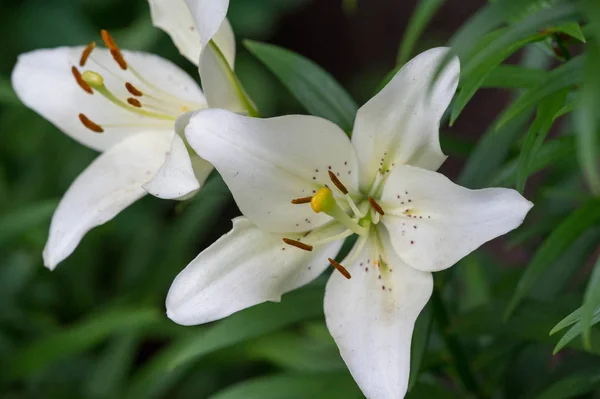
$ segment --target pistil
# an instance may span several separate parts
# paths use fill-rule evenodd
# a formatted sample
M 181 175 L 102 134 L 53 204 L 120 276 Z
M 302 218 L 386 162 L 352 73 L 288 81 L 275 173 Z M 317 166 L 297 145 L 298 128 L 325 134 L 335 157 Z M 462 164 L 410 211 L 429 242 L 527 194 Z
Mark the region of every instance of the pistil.
M 337 203 L 330 189 L 326 187 L 323 187 L 311 198 L 311 206 L 314 212 L 317 213 L 323 212 L 335 219 L 343 225 L 355 233 L 362 236 L 368 234 L 368 229 L 362 226 L 348 215 Z

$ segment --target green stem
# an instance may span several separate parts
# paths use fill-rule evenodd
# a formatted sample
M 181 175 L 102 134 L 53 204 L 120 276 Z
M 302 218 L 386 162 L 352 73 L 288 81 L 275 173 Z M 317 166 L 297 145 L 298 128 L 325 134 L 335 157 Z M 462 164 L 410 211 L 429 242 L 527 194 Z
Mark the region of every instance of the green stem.
M 452 335 L 448 333 L 448 328 L 450 323 L 448 313 L 440 294 L 438 286 L 434 288 L 431 300 L 434 317 L 437 323 L 441 335 L 449 352 L 461 382 L 465 389 L 473 394 L 476 398 L 483 399 L 488 397 L 483 392 L 473 372 L 465 351 L 458 339 Z

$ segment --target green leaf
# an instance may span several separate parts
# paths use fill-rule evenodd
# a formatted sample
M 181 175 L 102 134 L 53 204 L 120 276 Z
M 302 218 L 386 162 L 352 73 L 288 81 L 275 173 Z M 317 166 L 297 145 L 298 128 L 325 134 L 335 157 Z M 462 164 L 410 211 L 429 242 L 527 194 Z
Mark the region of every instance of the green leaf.
M 505 313 L 505 318 L 509 317 L 523 299 L 530 291 L 536 281 L 552 263 L 554 259 L 558 258 L 574 241 L 586 231 L 600 222 L 600 199 L 595 199 L 590 201 L 567 216 L 561 223 L 542 244 L 536 253 L 523 274 L 516 288 L 515 292 Z
M 420 0 L 413 13 L 403 36 L 397 61 L 397 65 L 402 66 L 408 61 L 412 54 L 416 43 L 429 23 L 440 7 L 444 4 L 445 0 Z
M 243 382 L 233 386 L 211 396 L 211 399 L 304 399 L 308 398 L 315 399 L 358 399 L 362 397 L 359 389 L 348 374 L 324 374 L 285 374 L 273 375 Z
M 594 311 L 600 307 L 600 255 L 597 260 L 585 291 L 584 300 L 581 310 L 581 321 L 583 332 L 584 344 L 587 348 L 591 348 L 591 328 Z
M 532 68 L 528 68 L 516 65 L 500 65 L 491 71 L 482 83 L 481 88 L 530 88 L 538 85 L 546 79 L 547 71 L 540 69 Z
M 24 347 L 16 354 L 12 360 L 10 368 L 6 369 L 5 378 L 12 380 L 27 377 L 36 372 L 67 356 L 84 351 L 104 340 L 110 335 L 118 331 L 130 331 L 143 328 L 158 321 L 163 316 L 155 308 L 128 307 L 109 309 L 99 313 L 91 315 L 85 320 L 34 342 Z
M 408 386 L 408 390 L 411 391 L 417 382 L 427 347 L 433 323 L 433 313 L 430 305 L 427 305 L 419 315 L 415 324 L 411 346 L 410 369 L 410 374 Z
M 557 353 L 570 343 L 578 336 L 583 333 L 583 323 L 579 320 L 571 326 L 569 330 L 564 334 L 556 345 L 554 349 L 553 354 Z M 595 313 L 592 318 L 590 322 L 592 325 L 597 324 L 600 320 L 600 309 L 596 309 Z M 584 345 L 585 349 L 590 352 L 594 352 L 595 347 L 594 346 L 591 337 L 589 340 L 589 345 Z M 556 331 L 558 326 L 558 325 L 553 328 L 551 333 Z M 562 324 L 565 325 L 566 323 L 561 322 Z M 591 329 L 589 334 L 592 334 Z M 577 309 L 581 311 L 581 308 Z
M 19 235 L 39 225 L 48 223 L 58 203 L 58 200 L 49 200 L 25 206 L 8 214 L 0 215 L 0 246 L 8 242 Z
M 552 31 L 563 33 L 576 39 L 584 43 L 587 41 L 579 23 L 575 22 L 571 22 L 549 29 L 550 32 L 554 32 Z
M 178 371 L 199 358 L 215 351 L 271 333 L 298 322 L 323 317 L 323 286 L 314 284 L 303 289 L 295 291 L 283 297 L 281 303 L 264 303 L 234 314 L 223 320 L 213 324 L 202 331 L 192 330 L 189 336 L 175 342 L 164 350 L 138 372 L 134 378 L 126 396 L 128 398 L 147 398 L 151 392 L 157 396 L 170 384 L 174 383 L 179 376 Z
M 522 146 L 517 166 L 517 190 L 523 193 L 529 173 L 531 160 L 535 158 L 553 124 L 556 113 L 560 111 L 568 94 L 568 90 L 563 90 L 544 99 L 539 105 L 536 117 L 525 136 L 525 140 Z
M 496 129 L 500 129 L 507 123 L 519 115 L 533 108 L 547 97 L 565 89 L 571 89 L 576 85 L 582 83 L 584 60 L 581 55 L 570 60 L 547 74 L 547 78 L 543 82 L 524 93 L 518 100 L 513 103 L 496 124 Z
M 12 87 L 9 79 L 3 76 L 0 76 L 0 104 L 9 105 L 19 105 L 21 104 Z
M 577 375 L 569 375 L 557 381 L 544 390 L 540 395 L 536 396 L 536 399 L 568 399 L 578 397 L 592 391 L 600 379 L 600 370 L 596 369 L 591 370 L 577 371 Z
M 327 72 L 313 62 L 297 54 L 274 45 L 251 41 L 244 41 L 246 48 L 272 71 L 286 88 L 290 91 L 311 114 L 325 118 L 337 124 L 344 130 L 348 132 L 352 130 L 354 119 L 358 108 L 355 102 L 336 80 Z

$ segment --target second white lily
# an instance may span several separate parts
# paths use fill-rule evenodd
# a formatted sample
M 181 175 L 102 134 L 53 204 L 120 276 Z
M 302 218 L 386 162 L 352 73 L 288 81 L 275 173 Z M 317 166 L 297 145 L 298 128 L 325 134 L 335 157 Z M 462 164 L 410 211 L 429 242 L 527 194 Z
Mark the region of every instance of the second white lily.
M 439 48 L 423 53 L 404 66 L 385 88 L 359 110 L 351 141 L 339 127 L 323 119 L 309 116 L 287 116 L 270 119 L 254 119 L 219 110 L 204 110 L 193 116 L 185 132 L 188 141 L 198 154 L 212 163 L 222 175 L 244 216 L 235 220 L 233 230 L 198 256 L 174 281 L 167 299 L 167 314 L 176 322 L 187 325 L 209 322 L 264 301 L 278 301 L 282 294 L 313 280 L 330 264 L 337 269 L 328 282 L 325 295 L 325 314 L 328 327 L 357 383 L 368 398 L 402 398 L 406 392 L 409 372 L 410 344 L 415 320 L 431 295 L 433 284 L 431 272 L 446 269 L 484 243 L 519 226 L 532 205 L 514 190 L 499 188 L 469 190 L 456 185 L 435 171 L 446 159 L 440 148 L 438 133 L 440 120 L 458 85 L 459 61 L 454 58 L 431 89 L 430 84 L 448 50 Z M 340 264 L 334 260 L 345 238 L 353 234 L 359 235 L 354 248 Z

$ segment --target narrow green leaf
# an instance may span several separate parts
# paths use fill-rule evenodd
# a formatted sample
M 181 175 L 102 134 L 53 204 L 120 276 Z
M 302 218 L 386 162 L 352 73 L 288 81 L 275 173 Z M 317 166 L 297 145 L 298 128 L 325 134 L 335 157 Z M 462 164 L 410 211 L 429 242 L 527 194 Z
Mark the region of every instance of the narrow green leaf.
M 420 0 L 413 13 L 403 36 L 397 61 L 397 65 L 402 66 L 408 61 L 412 54 L 416 43 L 429 23 L 440 7 L 444 4 L 445 0 Z
M 556 354 L 566 346 L 572 342 L 576 337 L 583 333 L 583 323 L 579 320 L 573 324 L 561 338 L 555 347 L 553 353 Z M 591 320 L 591 325 L 597 324 L 600 320 L 600 308 L 597 308 Z M 594 352 L 598 345 L 594 346 L 591 337 L 589 341 L 590 345 L 583 347 L 590 352 Z M 561 325 L 565 326 L 568 324 L 561 321 Z M 557 330 L 558 324 L 557 326 L 550 332 Z M 592 335 L 592 331 L 590 329 L 590 335 Z M 581 307 L 577 310 L 580 311 Z M 572 317 L 571 319 L 568 321 L 572 321 Z
M 581 308 L 578 308 L 563 319 L 557 324 L 553 327 L 549 334 L 549 335 L 553 335 L 557 332 L 579 321 L 581 316 Z
M 297 54 L 274 45 L 251 41 L 244 41 L 246 48 L 272 71 L 281 82 L 300 102 L 312 115 L 321 116 L 337 124 L 345 131 L 351 131 L 355 115 L 358 107 L 352 98 L 332 76 L 315 63 Z
M 517 166 L 517 190 L 523 194 L 526 182 L 529 174 L 531 159 L 535 158 L 553 124 L 555 115 L 562 107 L 568 94 L 568 90 L 562 90 L 546 98 L 539 104 L 537 114 L 535 119 L 526 133 L 525 140 L 521 148 Z
M 410 369 L 410 373 L 408 386 L 408 390 L 411 391 L 417 382 L 427 347 L 433 323 L 433 315 L 431 305 L 428 304 L 419 315 L 415 324 L 411 346 Z
M 152 392 L 156 397 L 179 378 L 179 369 L 185 370 L 188 364 L 209 353 L 271 333 L 298 322 L 323 317 L 323 286 L 314 284 L 303 289 L 295 291 L 283 297 L 280 303 L 265 303 L 234 314 L 223 320 L 205 328 L 201 332 L 195 331 L 190 335 L 174 343 L 165 349 L 135 375 L 125 398 L 148 398 Z
M 552 71 L 548 73 L 547 79 L 538 85 L 530 89 L 526 92 L 506 110 L 503 116 L 496 124 L 496 129 L 499 129 L 516 117 L 524 112 L 529 110 L 534 107 L 547 97 L 560 91 L 566 89 L 571 89 L 576 85 L 582 83 L 584 60 L 581 55 L 570 60 Z
M 514 294 L 508 307 L 505 312 L 505 318 L 509 317 L 523 299 L 528 294 L 538 278 L 542 275 L 548 266 L 552 264 L 552 261 L 562 254 L 575 240 L 587 230 L 600 222 L 600 199 L 595 199 L 590 201 L 576 210 L 566 217 L 563 221 L 542 244 L 536 253 L 523 274 L 517 286 Z
M 91 315 L 88 319 L 34 342 L 22 348 L 14 357 L 4 377 L 10 380 L 26 377 L 48 366 L 54 362 L 76 353 L 84 351 L 100 342 L 110 335 L 118 331 L 130 331 L 145 327 L 158 321 L 163 315 L 153 308 L 130 307 L 109 309 L 99 313 Z
M 591 370 L 577 371 L 577 373 L 572 375 L 567 376 L 555 382 L 543 391 L 536 399 L 568 399 L 578 397 L 592 391 L 600 379 L 600 370 L 596 369 Z
M 348 374 L 324 374 L 281 374 L 268 376 L 240 383 L 211 396 L 211 399 L 301 399 L 305 398 L 318 399 L 358 399 L 362 397 L 359 389 Z
M 563 33 L 576 39 L 584 43 L 587 41 L 579 23 L 575 22 L 571 22 L 549 29 L 549 31 L 554 31 L 558 32 Z
M 575 102 L 571 101 L 569 101 L 558 111 L 554 118 L 555 120 L 574 111 L 575 109 Z
M 581 308 L 581 321 L 583 332 L 584 345 L 589 349 L 591 346 L 591 328 L 594 311 L 600 307 L 600 256 L 599 256 L 592 272 L 585 292 L 583 304 Z
M 538 85 L 546 79 L 547 71 L 541 69 L 529 68 L 516 65 L 500 65 L 491 71 L 491 72 L 482 83 L 481 88 L 530 88 Z
M 17 236 L 41 224 L 48 223 L 58 203 L 58 200 L 49 200 L 28 205 L 7 214 L 0 215 L 0 246 Z

